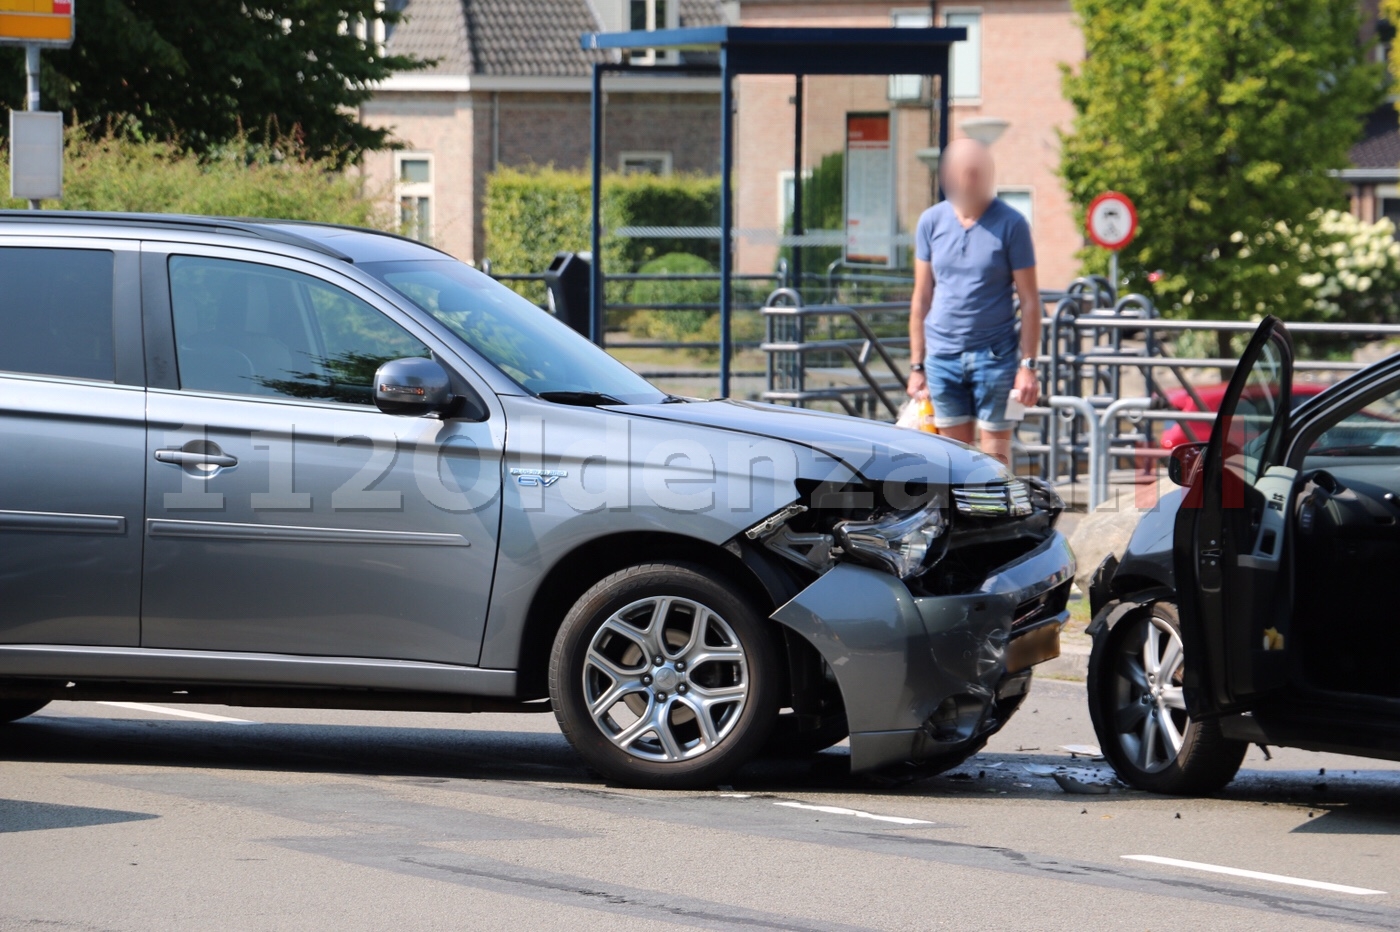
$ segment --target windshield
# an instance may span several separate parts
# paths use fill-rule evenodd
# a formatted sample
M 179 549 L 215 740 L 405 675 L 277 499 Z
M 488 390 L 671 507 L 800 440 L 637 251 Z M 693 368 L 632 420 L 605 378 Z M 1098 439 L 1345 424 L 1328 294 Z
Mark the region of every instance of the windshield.
M 487 276 L 459 262 L 447 259 L 365 263 L 361 267 L 435 318 L 527 391 L 548 399 L 577 404 L 650 404 L 665 401 L 667 396 L 598 347 L 522 297 Z

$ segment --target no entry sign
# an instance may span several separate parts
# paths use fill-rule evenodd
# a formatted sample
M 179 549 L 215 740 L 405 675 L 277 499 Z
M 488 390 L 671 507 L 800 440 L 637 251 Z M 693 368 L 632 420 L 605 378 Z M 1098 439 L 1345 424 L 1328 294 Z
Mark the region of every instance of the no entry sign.
M 1110 191 L 1100 195 L 1090 204 L 1086 217 L 1087 234 L 1094 243 L 1103 248 L 1114 251 L 1122 249 L 1133 239 L 1137 228 L 1137 215 L 1132 201 L 1122 193 Z

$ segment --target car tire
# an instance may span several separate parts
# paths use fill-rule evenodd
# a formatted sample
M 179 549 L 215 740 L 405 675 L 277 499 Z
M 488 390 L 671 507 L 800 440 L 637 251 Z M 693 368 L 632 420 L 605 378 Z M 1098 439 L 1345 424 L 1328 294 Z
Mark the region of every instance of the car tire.
M 0 699 L 0 724 L 10 723 L 29 716 L 40 710 L 49 704 L 48 700 L 8 699 Z
M 1122 780 L 1135 788 L 1170 795 L 1208 795 L 1219 791 L 1233 779 L 1243 761 L 1248 743 L 1224 737 L 1217 719 L 1195 720 L 1187 716 L 1182 690 L 1183 648 L 1176 605 L 1157 601 L 1125 617 L 1095 638 L 1089 665 L 1087 686 L 1092 720 L 1103 753 Z
M 777 720 L 780 676 L 776 638 L 763 613 L 736 592 L 732 582 L 702 566 L 676 563 L 651 563 L 613 573 L 590 588 L 569 611 L 554 641 L 549 674 L 551 700 L 562 732 L 588 764 L 607 779 L 630 786 L 663 789 L 713 787 L 763 748 Z

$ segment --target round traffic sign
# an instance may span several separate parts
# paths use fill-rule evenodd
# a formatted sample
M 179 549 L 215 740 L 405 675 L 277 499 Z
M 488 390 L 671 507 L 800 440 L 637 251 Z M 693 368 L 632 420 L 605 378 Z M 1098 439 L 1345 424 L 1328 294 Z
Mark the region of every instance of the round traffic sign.
M 1097 196 L 1089 206 L 1086 217 L 1086 227 L 1089 238 L 1096 244 L 1107 249 L 1117 251 L 1126 246 L 1134 237 L 1137 227 L 1137 215 L 1132 201 L 1122 193 L 1110 191 Z

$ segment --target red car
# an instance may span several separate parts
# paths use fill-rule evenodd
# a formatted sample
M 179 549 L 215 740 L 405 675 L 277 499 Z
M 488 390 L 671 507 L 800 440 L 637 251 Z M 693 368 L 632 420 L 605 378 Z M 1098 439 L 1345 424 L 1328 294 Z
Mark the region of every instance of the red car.
M 1206 440 L 1210 437 L 1211 421 L 1191 421 L 1187 422 L 1168 422 L 1160 437 L 1158 447 L 1169 450 L 1180 444 Z M 1196 395 L 1209 411 L 1217 412 L 1228 386 L 1224 383 L 1195 388 Z M 1291 398 L 1294 408 L 1303 401 L 1324 391 L 1329 386 L 1308 382 L 1294 384 L 1291 389 Z M 1201 411 L 1185 388 L 1167 393 L 1167 401 L 1172 408 L 1182 411 Z

